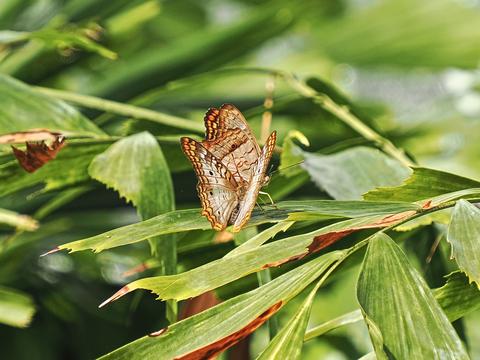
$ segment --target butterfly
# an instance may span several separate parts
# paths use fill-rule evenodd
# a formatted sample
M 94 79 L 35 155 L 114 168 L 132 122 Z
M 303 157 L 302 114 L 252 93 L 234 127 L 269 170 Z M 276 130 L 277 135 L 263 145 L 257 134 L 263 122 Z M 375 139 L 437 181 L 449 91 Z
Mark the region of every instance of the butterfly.
M 266 175 L 267 168 L 274 150 L 276 141 L 276 131 L 271 133 L 262 149 L 258 145 L 243 115 L 234 105 L 224 104 L 219 109 L 213 108 L 209 109 L 204 118 L 206 130 L 205 140 L 200 142 L 188 137 L 181 137 L 181 146 L 183 151 L 192 164 L 198 179 L 197 190 L 202 206 L 202 213 L 208 220 L 214 230 L 223 230 L 229 225 L 233 225 L 232 232 L 238 232 L 249 220 L 261 187 L 267 184 L 270 178 Z

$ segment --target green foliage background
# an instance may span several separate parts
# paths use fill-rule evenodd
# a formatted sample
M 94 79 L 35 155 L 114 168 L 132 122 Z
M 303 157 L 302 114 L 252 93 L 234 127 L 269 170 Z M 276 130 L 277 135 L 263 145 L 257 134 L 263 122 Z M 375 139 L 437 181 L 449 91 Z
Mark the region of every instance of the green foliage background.
M 248 339 L 247 347 L 250 358 L 355 359 L 364 356 L 382 358 L 479 358 L 480 294 L 480 242 L 480 159 L 480 72 L 480 8 L 476 1 L 432 0 L 335 1 L 177 0 L 43 0 L 39 1 L 5 0 L 0 2 L 0 135 L 36 129 L 64 132 L 68 143 L 55 160 L 30 175 L 14 159 L 9 144 L 0 144 L 0 344 L 2 358 L 23 359 L 166 358 L 187 354 L 243 328 L 269 308 L 282 301 L 282 309 Z M 255 210 L 247 229 L 223 242 L 199 214 L 194 172 L 179 148 L 180 136 L 203 136 L 203 113 L 210 107 L 232 102 L 244 113 L 257 137 L 261 141 L 263 105 L 270 82 L 274 81 L 272 128 L 279 133 L 279 148 L 272 161 L 275 170 L 267 190 L 278 204 Z M 188 299 L 212 290 L 223 303 L 196 316 L 177 322 Z M 148 289 L 166 301 L 157 301 L 149 291 L 138 290 L 99 310 L 97 306 L 127 283 L 130 289 Z M 350 235 L 308 256 L 313 240 L 344 231 Z M 158 337 L 144 337 L 170 324 L 169 331 Z M 129 276 L 124 273 L 143 264 L 147 270 Z M 57 246 L 64 251 L 39 257 Z M 238 349 L 220 355 L 230 359 Z M 266 264 L 283 264 L 265 270 Z

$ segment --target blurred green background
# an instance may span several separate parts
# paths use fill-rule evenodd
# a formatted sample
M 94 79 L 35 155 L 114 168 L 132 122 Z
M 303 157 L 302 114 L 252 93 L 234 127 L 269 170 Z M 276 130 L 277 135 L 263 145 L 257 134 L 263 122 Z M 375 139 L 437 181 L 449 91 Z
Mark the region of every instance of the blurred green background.
M 56 88 L 130 103 L 201 122 L 206 108 L 232 102 L 243 111 L 258 137 L 269 75 L 255 69 L 268 68 L 291 72 L 317 86 L 315 78 L 323 79 L 354 101 L 354 109 L 375 129 L 408 152 L 420 164 L 480 179 L 480 45 L 480 2 L 475 0 L 352 0 L 294 1 L 218 0 L 204 1 L 182 0 L 163 1 L 147 0 L 1 0 L 0 5 L 0 29 L 28 33 L 26 41 L 9 42 L 0 37 L 0 71 L 32 85 Z M 65 206 L 43 218 L 38 231 L 13 237 L 10 229 L 1 228 L 0 284 L 29 294 L 36 309 L 31 325 L 25 329 L 0 325 L 1 357 L 5 359 L 89 359 L 101 355 L 165 325 L 163 304 L 140 292 L 99 311 L 98 304 L 134 276 L 126 278 L 122 274 L 148 258 L 148 244 L 142 243 L 97 254 L 87 252 L 38 258 L 40 254 L 59 244 L 97 234 L 139 220 L 135 209 L 99 183 L 89 179 Z M 311 142 L 310 150 L 326 154 L 366 142 L 351 129 L 310 101 L 299 96 L 278 79 L 275 84 L 272 128 L 277 129 L 281 139 L 292 129 L 301 131 Z M 175 139 L 186 132 L 152 122 L 142 122 L 85 109 L 80 110 L 108 133 L 118 137 L 146 130 L 155 135 L 172 135 L 173 140 L 161 145 L 172 173 L 177 209 L 199 207 L 194 188 L 196 180 Z M 356 359 L 370 350 L 369 337 L 362 323 L 305 343 L 304 359 Z M 317 324 L 357 308 L 354 292 L 358 268 L 353 268 L 319 292 L 312 313 L 312 324 Z M 178 238 L 180 271 L 222 256 L 233 244 L 212 244 L 213 233 Z M 63 191 L 41 192 L 35 187 L 0 197 L 0 207 L 31 215 Z M 480 357 L 479 312 L 458 325 L 469 345 L 472 358 Z M 302 187 L 278 194 L 274 198 L 326 198 L 325 194 L 308 181 Z M 249 345 L 253 354 L 258 353 L 266 343 L 267 328 L 254 333 Z M 236 282 L 239 289 L 254 285 L 255 277 Z M 430 237 L 428 229 L 419 231 L 418 237 Z M 78 43 L 79 34 L 92 42 Z M 231 289 L 222 294 L 231 297 Z

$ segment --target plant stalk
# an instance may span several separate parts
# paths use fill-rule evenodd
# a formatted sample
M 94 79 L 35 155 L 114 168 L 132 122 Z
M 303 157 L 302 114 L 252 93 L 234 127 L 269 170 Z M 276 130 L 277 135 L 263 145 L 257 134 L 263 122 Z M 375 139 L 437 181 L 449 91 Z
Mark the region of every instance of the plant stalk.
M 121 103 L 92 96 L 79 94 L 67 91 L 41 87 L 34 87 L 38 92 L 72 103 L 89 108 L 112 113 L 141 120 L 146 120 L 181 129 L 192 131 L 196 133 L 203 133 L 204 129 L 203 124 L 179 117 L 140 107 L 128 104 Z

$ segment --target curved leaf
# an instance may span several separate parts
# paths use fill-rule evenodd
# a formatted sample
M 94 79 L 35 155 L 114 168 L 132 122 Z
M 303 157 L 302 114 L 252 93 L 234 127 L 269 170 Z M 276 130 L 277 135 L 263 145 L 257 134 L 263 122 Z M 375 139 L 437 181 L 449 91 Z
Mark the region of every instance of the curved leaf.
M 409 263 L 406 257 L 397 245 L 386 234 L 377 234 L 370 241 L 357 284 L 357 296 L 367 323 L 377 357 L 382 358 L 410 359 L 414 358 L 435 359 L 468 359 L 468 356 L 458 336 L 425 282 Z
M 400 186 L 390 187 L 380 187 L 364 194 L 363 199 L 373 201 L 383 201 L 387 200 L 394 201 L 417 201 L 435 197 L 444 194 L 451 193 L 462 190 L 473 188 L 480 188 L 480 182 L 463 177 L 438 170 L 419 167 L 415 167 L 411 176 L 403 182 Z
M 270 282 L 256 289 L 226 301 L 201 313 L 174 324 L 163 331 L 156 337 L 145 336 L 106 355 L 101 359 L 155 359 L 162 358 L 166 359 L 177 358 L 188 355 L 204 355 L 207 350 L 211 356 L 234 344 L 251 332 L 249 326 L 264 313 L 271 309 L 277 310 L 281 306 L 286 303 L 322 274 L 330 265 L 341 257 L 344 252 L 331 252 L 320 257 L 282 275 Z M 225 345 L 225 340 L 233 342 Z
M 455 258 L 460 269 L 465 272 L 471 281 L 475 281 L 480 289 L 480 256 L 479 252 L 480 244 L 480 209 L 474 205 L 465 200 L 458 200 L 453 211 L 451 221 L 448 229 L 447 238 L 452 247 L 452 257 Z
M 448 275 L 446 284 L 440 288 L 434 290 L 435 297 L 447 315 L 450 321 L 452 322 L 460 318 L 473 311 L 480 309 L 480 291 L 476 285 L 469 283 L 467 276 L 463 272 L 457 271 Z

